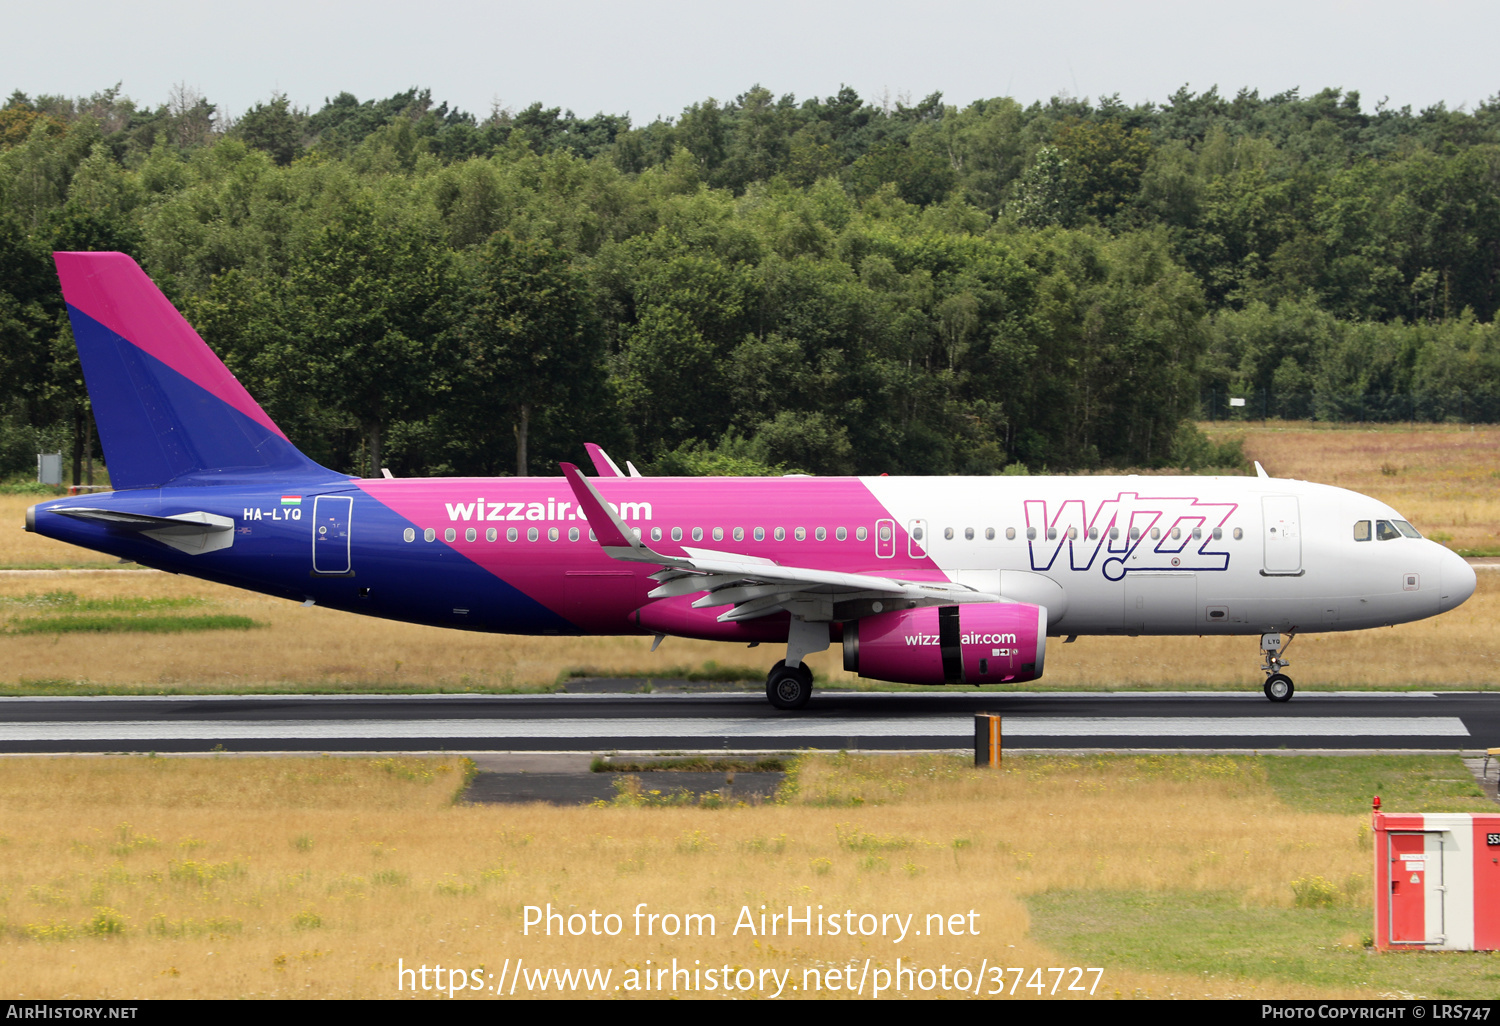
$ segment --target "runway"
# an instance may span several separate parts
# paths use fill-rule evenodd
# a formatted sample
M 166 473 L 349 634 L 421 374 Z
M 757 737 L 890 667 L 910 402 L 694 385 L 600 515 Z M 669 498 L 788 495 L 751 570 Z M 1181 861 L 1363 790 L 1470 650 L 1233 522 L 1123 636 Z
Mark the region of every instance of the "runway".
M 1500 693 L 1302 693 L 1284 706 L 1267 702 L 1259 693 L 1077 694 L 852 693 L 822 692 L 800 713 L 778 712 L 759 694 L 548 695 L 544 696 L 249 696 L 102 698 L 25 698 L 0 700 L 0 753 L 140 751 L 177 752 L 224 751 L 752 751 L 818 749 L 950 749 L 970 747 L 975 711 L 1000 712 L 1007 748 L 1062 750 L 1102 749 L 1195 750 L 1328 750 L 1473 751 L 1500 746 Z

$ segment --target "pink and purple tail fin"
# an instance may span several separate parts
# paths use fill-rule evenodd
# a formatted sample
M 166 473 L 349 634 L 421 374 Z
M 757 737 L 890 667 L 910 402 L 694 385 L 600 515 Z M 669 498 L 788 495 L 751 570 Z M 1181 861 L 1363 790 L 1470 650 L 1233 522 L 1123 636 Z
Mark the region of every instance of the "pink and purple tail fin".
M 117 488 L 157 487 L 187 478 L 199 483 L 260 472 L 278 476 L 335 476 L 300 453 L 131 257 L 120 253 L 59 252 L 54 255 L 112 484 Z

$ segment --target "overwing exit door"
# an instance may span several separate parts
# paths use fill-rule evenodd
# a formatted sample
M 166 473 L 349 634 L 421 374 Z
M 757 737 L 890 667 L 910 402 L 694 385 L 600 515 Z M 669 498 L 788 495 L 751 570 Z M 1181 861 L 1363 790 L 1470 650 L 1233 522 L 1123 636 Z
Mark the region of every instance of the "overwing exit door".
M 317 496 L 314 501 L 313 522 L 313 572 L 321 574 L 347 574 L 351 573 L 350 527 L 353 500 L 351 496 Z

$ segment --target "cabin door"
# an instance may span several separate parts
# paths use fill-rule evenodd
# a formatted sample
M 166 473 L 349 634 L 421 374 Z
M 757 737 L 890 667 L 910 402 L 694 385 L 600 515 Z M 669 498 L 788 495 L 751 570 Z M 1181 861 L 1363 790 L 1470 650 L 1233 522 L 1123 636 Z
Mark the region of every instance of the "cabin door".
M 323 496 L 315 497 L 313 516 L 313 572 L 320 574 L 351 574 L 351 555 L 350 526 L 352 511 L 352 496 Z

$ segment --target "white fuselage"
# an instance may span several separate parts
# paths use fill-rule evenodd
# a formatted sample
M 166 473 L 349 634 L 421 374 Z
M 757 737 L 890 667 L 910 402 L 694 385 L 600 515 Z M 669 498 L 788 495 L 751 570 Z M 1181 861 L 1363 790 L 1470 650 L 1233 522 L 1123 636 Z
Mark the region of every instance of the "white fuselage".
M 1475 571 L 1451 550 L 1417 536 L 1376 537 L 1374 526 L 1367 526 L 1368 540 L 1356 540 L 1357 524 L 1402 523 L 1401 515 L 1384 503 L 1345 489 L 1292 480 L 1236 477 L 1104 477 L 868 478 L 862 480 L 905 529 L 906 543 L 920 547 L 954 581 L 1049 608 L 1050 634 L 1248 634 L 1356 630 L 1427 618 L 1462 603 L 1475 589 Z

